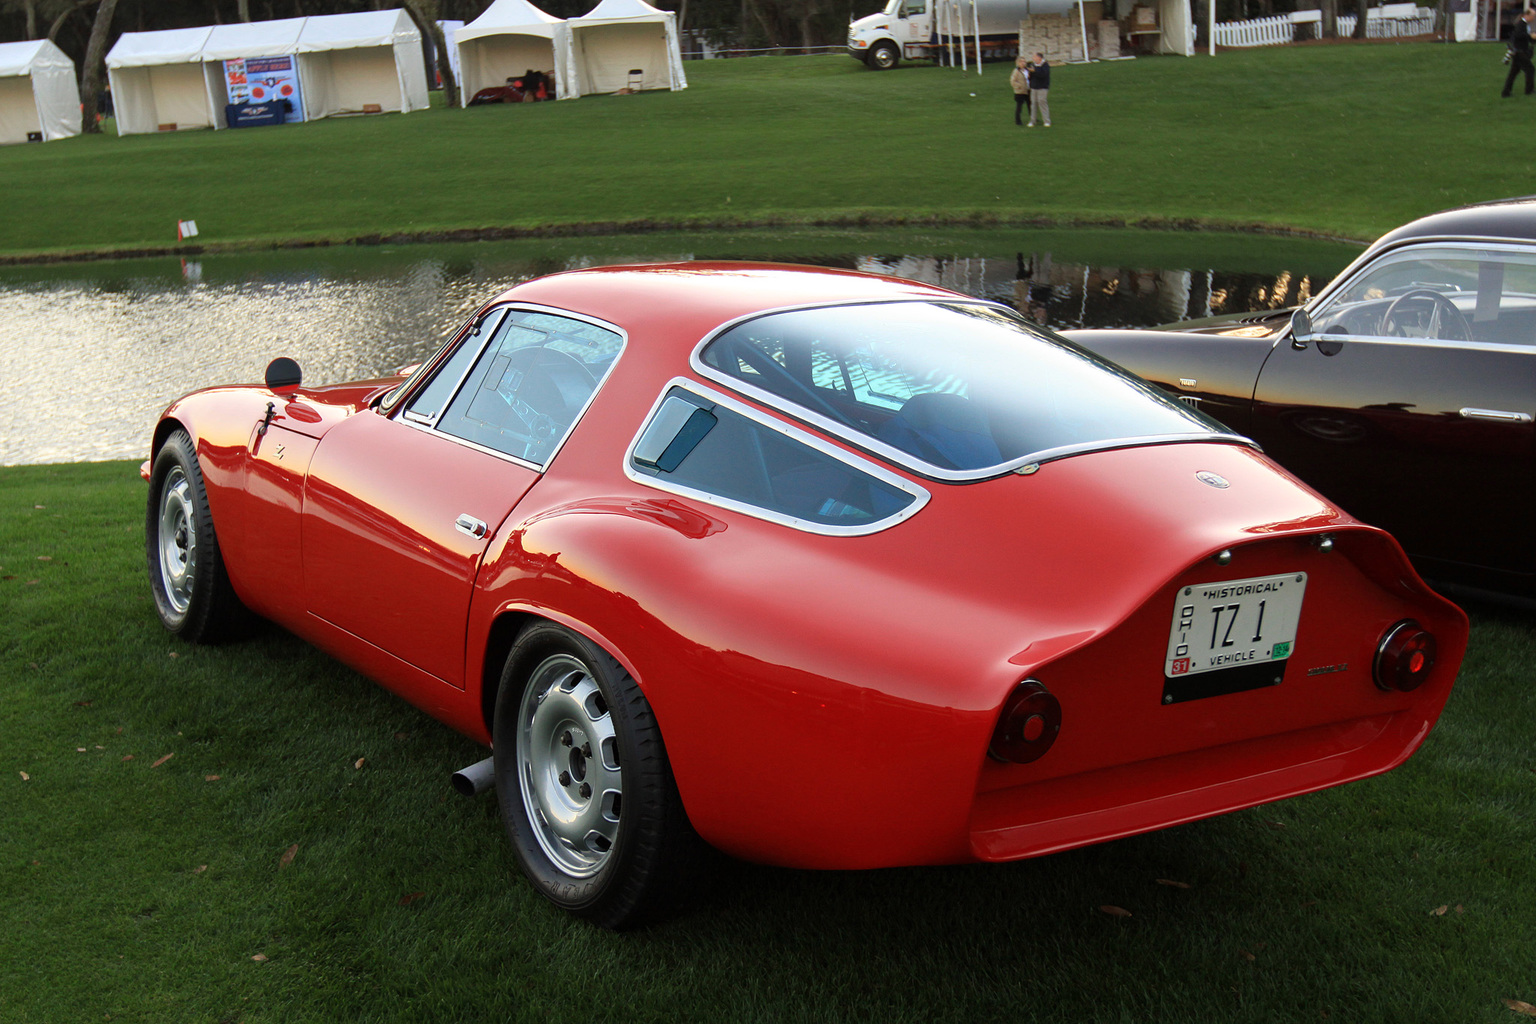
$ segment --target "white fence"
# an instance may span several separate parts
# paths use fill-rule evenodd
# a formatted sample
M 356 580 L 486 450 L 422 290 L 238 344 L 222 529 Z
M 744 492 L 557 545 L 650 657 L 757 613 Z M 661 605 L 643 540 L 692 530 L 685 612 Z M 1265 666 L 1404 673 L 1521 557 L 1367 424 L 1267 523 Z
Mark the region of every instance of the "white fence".
M 1294 37 L 1294 25 L 1290 15 L 1279 15 L 1266 18 L 1237 22 L 1219 23 L 1215 24 L 1215 42 L 1217 46 L 1236 47 L 1249 47 L 1290 44 Z
M 1295 39 L 1297 25 L 1312 24 L 1311 36 L 1316 38 L 1321 22 L 1321 11 L 1311 10 L 1240 22 L 1218 23 L 1215 27 L 1215 42 L 1217 46 L 1248 47 L 1289 44 Z M 1434 10 L 1410 3 L 1395 3 L 1369 9 L 1367 17 L 1367 38 L 1390 38 L 1428 34 L 1434 30 Z M 1351 14 L 1337 17 L 1337 34 L 1341 37 L 1352 36 L 1358 16 Z

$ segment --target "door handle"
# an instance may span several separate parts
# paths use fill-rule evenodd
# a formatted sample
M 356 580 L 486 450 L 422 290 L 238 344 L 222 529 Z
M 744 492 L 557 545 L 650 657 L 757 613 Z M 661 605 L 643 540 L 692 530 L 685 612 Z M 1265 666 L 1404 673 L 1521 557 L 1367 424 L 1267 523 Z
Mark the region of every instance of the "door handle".
M 483 521 L 465 513 L 458 516 L 455 521 L 455 529 L 468 536 L 477 539 L 485 537 L 487 532 L 487 524 Z
M 1529 414 L 1519 412 L 1474 408 L 1460 408 L 1459 414 L 1462 418 L 1487 421 L 1517 424 L 1528 424 L 1533 422 L 1533 417 Z

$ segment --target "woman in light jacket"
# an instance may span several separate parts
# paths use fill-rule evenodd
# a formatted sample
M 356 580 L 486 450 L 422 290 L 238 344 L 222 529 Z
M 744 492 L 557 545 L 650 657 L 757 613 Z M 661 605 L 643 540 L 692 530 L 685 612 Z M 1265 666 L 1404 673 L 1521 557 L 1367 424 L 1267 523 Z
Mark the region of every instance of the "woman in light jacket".
M 1015 124 L 1023 126 L 1022 113 L 1025 105 L 1029 103 L 1029 84 L 1025 58 L 1021 55 L 1016 59 L 1015 67 L 1010 76 L 1010 82 L 1015 98 Z

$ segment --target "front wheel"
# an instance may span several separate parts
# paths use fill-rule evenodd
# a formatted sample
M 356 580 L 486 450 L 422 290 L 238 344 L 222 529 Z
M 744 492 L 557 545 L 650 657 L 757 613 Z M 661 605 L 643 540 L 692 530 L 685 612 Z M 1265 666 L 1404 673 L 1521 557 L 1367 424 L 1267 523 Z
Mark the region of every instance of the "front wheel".
M 899 54 L 894 44 L 888 42 L 884 42 L 875 45 L 869 52 L 868 63 L 871 68 L 877 70 L 887 70 L 895 68 L 899 62 Z
M 202 475 L 193 443 L 185 430 L 171 433 L 153 459 L 146 516 L 146 557 L 151 589 L 159 618 L 166 629 L 190 642 L 212 643 L 238 636 L 248 626 L 250 615 L 233 590 L 223 564 Z
M 526 628 L 508 656 L 497 697 L 493 721 L 496 788 L 506 829 L 521 869 L 543 896 L 557 905 L 604 927 L 622 930 L 663 915 L 675 905 L 697 859 L 698 841 L 684 813 L 655 718 L 637 684 L 612 657 L 585 638 L 549 622 Z

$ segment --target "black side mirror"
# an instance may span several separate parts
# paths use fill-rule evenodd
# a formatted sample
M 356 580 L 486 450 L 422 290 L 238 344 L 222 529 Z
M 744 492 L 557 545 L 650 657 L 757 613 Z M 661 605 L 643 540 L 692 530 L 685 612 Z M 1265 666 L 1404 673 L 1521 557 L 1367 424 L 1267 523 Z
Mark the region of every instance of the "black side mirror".
M 1292 314 L 1290 323 L 1292 347 L 1303 350 L 1313 337 L 1313 330 L 1309 315 L 1304 308 L 1298 308 Z
M 265 385 L 274 392 L 295 390 L 300 386 L 302 379 L 301 369 L 295 361 L 288 357 L 278 357 L 270 362 L 265 373 Z

